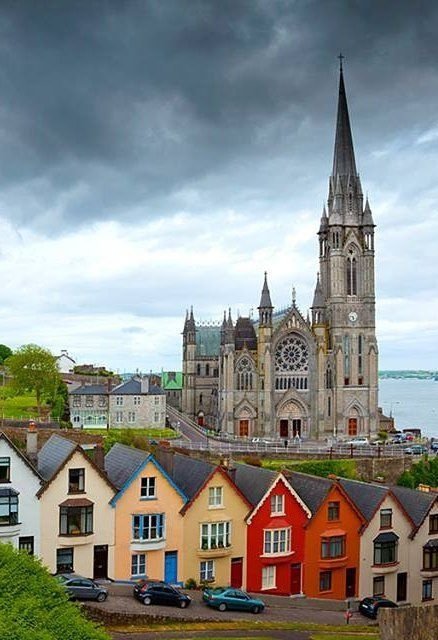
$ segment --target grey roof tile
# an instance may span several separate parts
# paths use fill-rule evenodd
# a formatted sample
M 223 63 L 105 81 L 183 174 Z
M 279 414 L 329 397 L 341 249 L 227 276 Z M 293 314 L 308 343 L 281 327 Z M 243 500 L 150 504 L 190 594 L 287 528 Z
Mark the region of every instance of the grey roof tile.
M 341 478 L 340 477 L 339 483 L 362 514 L 367 522 L 372 518 L 379 504 L 388 492 L 388 487 L 374 484 Z
M 106 385 L 100 385 L 96 384 L 94 385 L 83 385 L 74 389 L 70 391 L 70 395 L 106 395 L 108 390 Z
M 113 388 L 110 392 L 111 395 L 165 395 L 165 391 L 161 388 L 155 385 L 150 384 L 147 394 L 141 391 L 141 381 L 135 377 Z
M 205 482 L 210 474 L 218 467 L 201 459 L 195 458 L 163 449 L 157 449 L 156 456 L 158 462 L 181 490 L 186 495 L 189 500 L 193 498 Z
M 150 454 L 146 451 L 118 443 L 116 443 L 105 456 L 105 470 L 111 482 L 119 489 L 121 488 L 130 477 L 140 466 Z
M 334 482 L 330 479 L 292 471 L 284 470 L 283 473 L 290 484 L 310 510 L 313 515 L 316 512 L 322 503 Z
M 239 463 L 234 463 L 235 471 L 235 483 L 239 489 L 249 502 L 254 506 L 261 500 L 270 486 L 277 476 L 277 472 L 268 469 L 257 467 L 251 465 Z
M 221 337 L 221 326 L 196 326 L 196 356 L 219 356 Z
M 433 492 L 426 492 L 399 486 L 392 486 L 391 490 L 397 498 L 413 521 L 416 527 L 420 526 L 432 505 L 437 498 L 437 494 Z
M 77 446 L 77 443 L 71 441 L 56 434 L 53 434 L 40 450 L 38 454 L 38 471 L 45 480 L 49 480 L 57 471 Z

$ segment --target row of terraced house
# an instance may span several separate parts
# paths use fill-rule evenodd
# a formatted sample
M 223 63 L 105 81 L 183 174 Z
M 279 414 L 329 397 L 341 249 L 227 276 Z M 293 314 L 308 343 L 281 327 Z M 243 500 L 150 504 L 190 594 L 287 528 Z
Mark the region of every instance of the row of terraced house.
M 37 451 L 36 431 L 28 431 L 28 456 L 18 450 L 5 434 L 0 434 L 0 540 L 37 554 L 52 573 L 72 571 L 90 577 L 132 581 L 145 576 L 183 585 L 190 578 L 199 584 L 230 585 L 254 592 L 344 600 L 382 594 L 400 603 L 432 601 L 438 594 L 438 494 L 431 490 L 421 491 L 366 483 L 334 477 L 324 478 L 288 471 L 280 473 L 236 462 L 219 465 L 161 448 L 155 455 L 117 443 L 104 457 L 102 448 L 96 447 L 92 456 L 77 444 L 55 434 Z

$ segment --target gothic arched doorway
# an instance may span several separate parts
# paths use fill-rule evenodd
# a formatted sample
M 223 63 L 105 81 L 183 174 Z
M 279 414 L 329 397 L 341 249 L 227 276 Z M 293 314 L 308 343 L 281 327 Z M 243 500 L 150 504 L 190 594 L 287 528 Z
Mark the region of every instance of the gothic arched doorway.
M 286 438 L 284 439 L 306 436 L 308 432 L 308 415 L 306 409 L 298 402 L 294 400 L 289 400 L 280 407 L 277 413 L 277 432 L 281 438 Z

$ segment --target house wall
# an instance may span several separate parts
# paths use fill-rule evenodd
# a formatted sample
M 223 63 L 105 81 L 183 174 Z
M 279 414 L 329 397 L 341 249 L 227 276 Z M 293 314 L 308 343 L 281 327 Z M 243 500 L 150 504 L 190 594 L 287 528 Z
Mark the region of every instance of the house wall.
M 409 545 L 409 558 L 410 576 L 408 580 L 408 589 L 409 599 L 412 604 L 418 604 L 422 602 L 422 584 L 423 580 L 432 580 L 432 596 L 434 601 L 438 603 L 438 571 L 423 571 L 423 546 L 430 540 L 438 540 L 438 533 L 429 533 L 429 516 L 438 514 L 438 496 L 428 515 L 420 527 L 414 538 Z
M 359 553 L 360 545 L 359 530 L 362 523 L 361 518 L 336 484 L 331 489 L 319 509 L 310 521 L 306 528 L 305 543 L 304 594 L 309 597 L 344 600 L 346 597 L 346 569 L 356 569 L 356 593 L 357 589 L 359 568 Z M 338 559 L 326 560 L 321 559 L 321 542 L 323 534 L 331 530 L 341 530 L 345 532 L 346 538 L 346 552 L 344 557 Z M 330 591 L 320 591 L 320 574 L 324 571 L 332 571 L 332 586 Z M 329 501 L 338 501 L 340 505 L 340 520 L 328 521 L 328 505 Z
M 166 394 L 160 394 L 155 395 L 149 394 L 127 395 L 129 394 L 119 394 L 109 395 L 110 427 L 117 428 L 155 428 L 162 429 L 165 427 L 166 405 Z M 135 413 L 135 418 L 133 422 L 129 420 L 129 413 Z M 117 404 L 117 397 L 122 397 L 122 405 Z M 140 404 L 136 404 L 135 398 L 140 398 Z M 121 422 L 117 417 L 121 412 Z
M 200 580 L 200 561 L 214 560 L 215 566 L 215 585 L 225 586 L 230 584 L 231 576 L 231 558 L 242 558 L 243 580 L 243 588 L 246 583 L 246 525 L 245 518 L 249 510 L 249 506 L 236 490 L 224 473 L 217 470 L 184 514 L 184 539 L 185 551 L 183 563 L 183 581 L 193 577 L 199 584 Z M 228 520 L 231 524 L 230 548 L 221 549 L 202 550 L 200 542 L 201 523 L 223 522 Z M 209 487 L 223 486 L 223 508 L 208 508 Z
M 114 575 L 116 579 L 131 580 L 131 558 L 134 553 L 146 553 L 146 575 L 151 578 L 163 580 L 165 576 L 165 551 L 178 551 L 178 577 L 179 581 L 182 573 L 183 543 L 183 518 L 179 512 L 185 501 L 151 460 L 150 460 L 138 475 L 115 502 L 115 524 L 116 528 L 115 565 Z M 132 529 L 132 516 L 138 514 L 165 514 L 165 540 L 161 543 L 142 542 L 133 540 Z M 156 477 L 156 499 L 149 499 L 141 498 L 141 478 Z
M 114 510 L 109 503 L 115 493 L 91 464 L 86 455 L 77 451 L 52 481 L 40 497 L 41 539 L 41 557 L 44 563 L 52 573 L 56 573 L 56 552 L 58 548 L 74 547 L 74 572 L 89 577 L 93 577 L 94 545 L 108 545 L 108 577 L 114 577 Z M 68 498 L 86 498 L 94 503 L 93 516 L 93 534 L 80 536 L 60 536 L 59 531 L 60 510 L 59 505 Z M 68 494 L 69 469 L 85 467 L 85 492 L 78 494 Z
M 34 551 L 35 555 L 39 555 L 40 551 L 40 529 L 39 502 L 36 494 L 41 486 L 39 477 L 35 474 L 16 452 L 3 438 L 0 438 L 0 457 L 10 457 L 10 483 L 0 484 L 0 487 L 12 488 L 19 492 L 18 519 L 20 524 L 16 526 L 15 525 L 0 527 L 0 542 L 10 542 L 14 547 L 18 547 L 19 537 L 32 536 L 34 539 Z
M 408 590 L 410 581 L 413 577 L 410 572 L 408 551 L 410 543 L 409 536 L 412 530 L 412 524 L 400 507 L 398 503 L 391 495 L 387 495 L 381 504 L 361 536 L 360 545 L 360 566 L 359 589 L 359 598 L 373 596 L 373 578 L 383 576 L 385 581 L 385 596 L 397 603 L 397 574 L 408 572 Z M 382 532 L 393 532 L 399 536 L 397 557 L 399 561 L 390 565 L 374 566 L 374 539 Z M 392 509 L 392 527 L 380 529 L 380 513 L 381 509 Z
M 106 428 L 108 423 L 108 397 L 105 393 L 99 394 L 75 394 L 73 391 L 69 396 L 70 417 L 73 427 L 78 428 L 94 428 L 102 426 Z
M 262 505 L 248 523 L 247 532 L 247 548 L 251 550 L 251 560 L 247 567 L 247 590 L 256 592 L 263 591 L 270 594 L 287 595 L 291 594 L 291 565 L 301 564 L 301 575 L 303 571 L 305 531 L 304 527 L 308 520 L 308 516 L 306 511 L 282 480 L 280 479 L 266 497 Z M 268 556 L 264 557 L 264 529 L 275 529 L 291 527 L 291 552 L 286 555 Z M 264 566 L 276 566 L 276 588 L 264 590 L 262 586 L 262 570 Z M 271 495 L 284 495 L 285 510 L 283 516 L 271 515 Z

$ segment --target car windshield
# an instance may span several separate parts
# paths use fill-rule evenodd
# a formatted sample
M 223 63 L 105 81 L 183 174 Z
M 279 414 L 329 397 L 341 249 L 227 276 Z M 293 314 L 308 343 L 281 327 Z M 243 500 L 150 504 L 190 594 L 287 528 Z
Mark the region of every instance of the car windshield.
M 58 575 L 54 577 L 61 583 L 63 583 L 67 582 L 70 578 L 67 577 L 63 575 Z
M 208 591 L 214 595 L 219 595 L 225 592 L 225 589 L 221 587 L 215 587 L 217 588 L 209 589 L 210 590 Z

